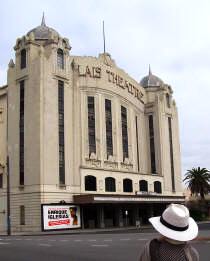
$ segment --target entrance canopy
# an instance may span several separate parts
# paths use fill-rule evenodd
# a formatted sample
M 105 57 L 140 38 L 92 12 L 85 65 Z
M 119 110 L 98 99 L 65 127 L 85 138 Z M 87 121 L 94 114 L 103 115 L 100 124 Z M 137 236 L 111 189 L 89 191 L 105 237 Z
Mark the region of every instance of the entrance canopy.
M 174 196 L 154 195 L 114 195 L 94 194 L 88 194 L 86 195 L 75 195 L 74 198 L 74 203 L 81 204 L 104 203 L 184 203 L 184 196 Z

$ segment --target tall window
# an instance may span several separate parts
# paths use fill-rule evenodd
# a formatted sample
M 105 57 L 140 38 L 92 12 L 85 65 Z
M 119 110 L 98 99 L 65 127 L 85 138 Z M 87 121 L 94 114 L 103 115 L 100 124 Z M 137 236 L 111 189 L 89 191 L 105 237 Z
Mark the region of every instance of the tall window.
M 122 139 L 123 155 L 123 161 L 124 159 L 129 157 L 128 152 L 128 139 L 127 122 L 127 109 L 125 107 L 121 106 L 121 116 L 122 132 Z
M 60 69 L 64 69 L 64 54 L 62 49 L 58 49 L 57 54 L 57 65 Z
M 166 103 L 168 108 L 170 108 L 170 97 L 168 93 L 166 95 Z
M 157 181 L 155 181 L 154 184 L 154 192 L 158 193 L 162 193 L 161 182 Z
M 87 176 L 85 176 L 85 190 L 88 191 L 95 191 L 97 190 L 96 181 L 96 177 L 89 175 Z
M 140 191 L 148 192 L 148 182 L 145 180 L 140 180 L 139 183 L 139 187 Z
M 139 149 L 138 134 L 138 117 L 137 116 L 135 117 L 136 123 L 136 141 L 137 155 L 137 167 L 138 173 L 140 169 L 139 164 L 140 166 L 139 161 Z
M 59 131 L 59 183 L 61 184 L 65 184 L 65 152 L 64 133 L 64 82 L 62 81 L 58 81 L 58 107 L 59 123 L 58 121 L 59 129 L 58 127 Z
M 96 147 L 95 130 L 95 108 L 94 97 L 90 96 L 88 96 L 88 128 L 89 146 L 89 154 L 90 156 L 92 152 L 96 154 Z
M 3 117 L 4 119 L 3 114 L 3 110 L 4 109 L 0 108 L 0 123 L 3 123 Z
M 20 185 L 24 185 L 24 95 L 25 97 L 24 90 L 24 81 L 21 81 L 20 84 L 20 93 L 19 116 L 19 181 Z
M 109 155 L 113 155 L 113 148 L 112 131 L 112 115 L 111 100 L 105 99 L 105 109 L 106 125 L 106 141 L 107 153 L 107 157 L 109 157 Z
M 155 154 L 155 149 L 154 134 L 153 116 L 154 115 L 149 115 L 149 131 L 150 147 L 150 151 L 151 167 L 151 171 L 152 173 L 156 173 L 156 169 Z
M 168 121 L 169 135 L 170 152 L 171 173 L 172 187 L 172 189 L 173 193 L 175 190 L 175 184 L 174 169 L 174 164 L 173 149 L 172 131 L 172 126 L 171 119 L 172 118 L 168 117 Z
M 22 69 L 26 67 L 26 50 L 24 49 L 22 49 L 20 55 L 21 56 L 20 59 L 20 68 Z
M 0 188 L 3 188 L 3 174 L 0 174 Z
M 108 192 L 115 192 L 116 190 L 115 179 L 111 177 L 107 177 L 106 179 L 105 177 L 105 190 Z
M 20 225 L 25 225 L 25 207 L 26 206 L 22 205 L 20 207 Z
M 126 192 L 133 192 L 133 189 L 132 180 L 128 179 L 124 179 L 123 182 L 123 191 Z

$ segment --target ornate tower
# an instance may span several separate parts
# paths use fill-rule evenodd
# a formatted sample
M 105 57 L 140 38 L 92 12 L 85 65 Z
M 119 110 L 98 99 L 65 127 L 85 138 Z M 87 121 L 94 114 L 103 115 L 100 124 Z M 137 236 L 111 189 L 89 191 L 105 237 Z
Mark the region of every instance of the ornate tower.
M 11 207 L 12 211 L 11 216 L 12 227 L 17 230 L 22 228 L 19 223 L 14 217 L 19 213 L 24 216 L 26 212 L 34 213 L 30 221 L 30 215 L 27 215 L 27 221 L 24 230 L 33 230 L 33 224 L 40 224 L 40 206 L 43 196 L 42 192 L 46 191 L 46 186 L 55 186 L 62 182 L 55 173 L 59 172 L 58 167 L 59 153 L 55 155 L 51 152 L 54 147 L 59 145 L 54 141 L 58 139 L 58 130 L 52 131 L 57 124 L 58 120 L 58 87 L 58 81 L 68 81 L 69 73 L 67 63 L 68 63 L 70 46 L 68 39 L 61 37 L 57 31 L 47 26 L 43 14 L 41 25 L 33 29 L 21 38 L 17 39 L 14 49 L 16 53 L 15 64 L 10 61 L 8 74 L 8 151 L 10 160 L 11 186 Z
M 147 95 L 147 103 L 145 108 L 145 112 L 147 116 L 148 120 L 148 143 L 150 155 L 148 157 L 150 160 L 150 172 L 154 174 L 158 174 L 164 177 L 164 191 L 169 193 L 174 192 L 182 192 L 181 183 L 180 154 L 179 139 L 178 120 L 178 116 L 176 104 L 172 97 L 173 92 L 171 86 L 165 83 L 158 77 L 152 74 L 150 67 L 148 75 L 141 80 L 140 84 L 145 88 Z

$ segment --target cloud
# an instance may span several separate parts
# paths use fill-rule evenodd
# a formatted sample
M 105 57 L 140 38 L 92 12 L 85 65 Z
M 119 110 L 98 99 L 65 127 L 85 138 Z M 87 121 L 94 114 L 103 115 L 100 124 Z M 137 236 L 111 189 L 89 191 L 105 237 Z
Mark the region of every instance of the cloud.
M 1 68 L 0 66 L 0 86 L 2 86 L 6 84 L 6 80 L 7 74 L 6 75 L 7 71 L 7 68 Z
M 75 55 L 89 55 L 98 56 L 98 53 L 103 51 L 102 27 L 102 21 L 105 20 L 106 42 L 107 51 L 111 53 L 118 66 L 122 68 L 138 81 L 148 72 L 148 65 L 151 64 L 152 71 L 172 86 L 179 113 L 180 134 L 182 154 L 182 167 L 183 173 L 193 166 L 210 167 L 209 137 L 210 129 L 209 113 L 210 79 L 209 75 L 210 65 L 210 37 L 209 30 L 210 18 L 209 14 L 210 4 L 208 0 L 199 1 L 195 0 L 160 0 L 152 1 L 144 0 L 116 1 L 106 0 L 71 1 L 61 0 L 30 1 L 23 0 L 17 1 L 7 0 L 1 8 L 0 15 L 0 21 L 2 26 L 0 52 L 1 52 L 0 79 L 1 85 L 6 79 L 6 69 L 10 58 L 14 56 L 13 46 L 17 37 L 21 36 L 41 22 L 42 11 L 45 11 L 46 23 L 70 39 L 72 49 L 71 53 Z M 21 11 L 21 16 L 17 9 Z

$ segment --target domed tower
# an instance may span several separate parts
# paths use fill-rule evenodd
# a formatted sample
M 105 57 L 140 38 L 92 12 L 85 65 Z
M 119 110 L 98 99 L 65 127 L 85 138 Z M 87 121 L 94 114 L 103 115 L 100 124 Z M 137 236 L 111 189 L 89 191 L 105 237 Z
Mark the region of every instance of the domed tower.
M 68 88 L 69 83 L 71 66 L 68 66 L 71 58 L 69 52 L 71 48 L 68 39 L 61 37 L 57 31 L 47 26 L 43 15 L 41 25 L 34 28 L 22 37 L 17 39 L 15 47 L 15 63 L 10 60 L 8 74 L 8 151 L 10 159 L 11 183 L 11 187 L 18 192 L 18 198 L 11 199 L 11 207 L 17 214 L 20 210 L 20 206 L 27 208 L 29 212 L 40 211 L 40 205 L 41 191 L 46 189 L 45 185 L 59 187 L 60 184 L 65 184 L 64 162 L 59 161 L 59 157 L 64 159 L 64 147 L 63 143 L 64 137 L 64 111 L 63 107 L 64 99 L 64 90 Z M 29 206 L 26 195 L 30 195 L 30 202 L 36 202 L 34 206 Z M 40 213 L 35 213 L 36 223 L 40 222 Z M 34 221 L 27 219 L 27 225 L 31 227 Z M 39 184 L 43 184 L 41 189 Z
M 140 80 L 140 85 L 144 87 L 144 88 L 155 87 L 160 87 L 164 85 L 164 82 L 158 77 L 152 74 L 150 66 L 149 67 L 149 74 L 147 76 L 143 77 L 141 81 Z
M 36 27 L 28 32 L 27 35 L 28 36 L 33 38 L 37 41 L 45 41 L 50 39 L 59 38 L 59 33 L 55 30 L 54 29 L 47 26 L 46 26 L 44 14 L 43 15 L 41 25 Z
M 142 78 L 140 85 L 144 87 L 147 97 L 147 102 L 145 106 L 145 112 L 147 117 L 148 133 L 149 156 L 150 162 L 150 172 L 155 175 L 159 175 L 164 177 L 164 190 L 170 192 L 180 192 L 183 190 L 180 186 L 181 182 L 180 155 L 179 132 L 178 127 L 178 116 L 177 111 L 176 104 L 172 97 L 173 92 L 171 86 L 167 84 L 161 79 L 152 73 L 149 66 L 149 71 L 148 75 Z

